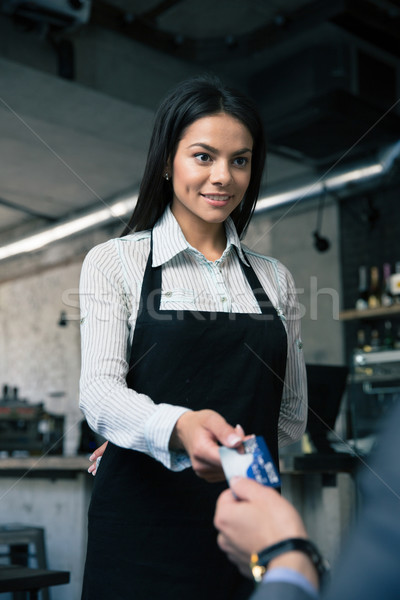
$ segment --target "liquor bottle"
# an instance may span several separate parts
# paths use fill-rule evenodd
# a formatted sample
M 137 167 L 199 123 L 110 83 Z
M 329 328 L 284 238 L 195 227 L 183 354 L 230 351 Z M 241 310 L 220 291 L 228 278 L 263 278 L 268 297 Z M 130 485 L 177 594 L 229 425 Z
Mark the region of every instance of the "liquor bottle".
M 1 402 L 1 403 L 5 403 L 4 404 L 10 401 L 11 399 L 9 391 L 9 387 L 6 383 L 5 385 L 4 383 L 3 388 Z
M 393 349 L 394 347 L 394 337 L 393 333 L 392 322 L 388 320 L 384 322 L 384 332 L 383 345 L 384 349 Z
M 377 329 L 373 329 L 371 332 L 371 350 L 373 351 L 377 351 L 381 349 L 381 343 L 379 335 L 379 331 Z
M 368 296 L 367 273 L 367 266 L 359 266 L 359 278 L 358 295 L 355 306 L 357 310 L 364 310 L 368 308 Z
M 390 280 L 390 288 L 393 299 L 393 303 L 400 304 L 400 262 L 396 262 L 395 267 L 395 273 L 391 275 Z
M 397 328 L 394 338 L 393 345 L 394 349 L 400 350 L 400 324 Z
M 355 348 L 359 351 L 365 351 L 366 341 L 365 329 L 359 329 L 357 332 L 357 348 Z
M 389 263 L 383 263 L 383 282 L 381 298 L 381 305 L 384 307 L 390 307 L 393 303 L 393 296 L 391 290 L 391 267 Z
M 370 272 L 370 285 L 368 299 L 368 308 L 378 308 L 381 304 L 381 299 L 379 285 L 379 270 L 377 266 L 372 266 Z

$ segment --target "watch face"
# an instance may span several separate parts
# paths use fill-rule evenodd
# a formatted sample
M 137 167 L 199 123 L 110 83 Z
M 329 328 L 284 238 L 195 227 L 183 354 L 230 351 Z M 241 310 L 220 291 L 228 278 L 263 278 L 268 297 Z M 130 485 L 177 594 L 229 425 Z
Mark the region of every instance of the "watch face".
M 265 574 L 266 570 L 266 566 L 263 565 L 258 563 L 259 558 L 257 554 L 252 554 L 251 556 L 250 567 L 254 580 L 258 583 L 262 581 L 263 575 Z
M 255 565 L 252 569 L 252 573 L 254 580 L 258 583 L 262 581 L 263 576 L 266 571 L 266 568 L 260 565 Z

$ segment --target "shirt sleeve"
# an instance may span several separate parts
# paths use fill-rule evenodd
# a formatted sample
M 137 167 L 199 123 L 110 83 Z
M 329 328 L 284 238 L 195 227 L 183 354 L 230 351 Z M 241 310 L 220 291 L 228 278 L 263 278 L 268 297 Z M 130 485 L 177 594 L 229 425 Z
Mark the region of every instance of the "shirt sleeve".
M 300 588 L 308 594 L 314 600 L 318 600 L 319 596 L 317 589 L 313 586 L 311 582 L 300 573 L 292 569 L 285 567 L 277 567 L 268 570 L 263 578 L 263 584 L 268 585 L 269 583 L 278 582 L 290 583 Z
M 283 273 L 285 281 L 279 284 L 282 289 L 286 290 L 283 299 L 284 309 L 284 316 L 287 334 L 287 360 L 284 384 L 278 426 L 278 439 L 280 447 L 289 444 L 301 439 L 306 427 L 308 406 L 307 399 L 307 383 L 305 363 L 303 351 L 303 344 L 301 339 L 300 310 L 293 278 L 289 271 L 284 269 Z M 278 277 L 282 279 L 281 272 Z
M 121 447 L 132 449 L 148 454 L 172 470 L 181 470 L 191 465 L 189 458 L 185 452 L 171 452 L 168 447 L 171 434 L 177 420 L 188 409 L 168 404 L 155 404 L 147 395 L 141 394 L 127 387 L 126 378 L 129 367 L 130 343 L 130 303 L 125 292 L 122 267 L 114 243 L 110 241 L 96 247 L 89 252 L 83 263 L 80 282 L 81 332 L 82 362 L 80 384 L 80 406 L 90 427 L 111 442 Z M 138 302 L 137 298 L 130 301 Z

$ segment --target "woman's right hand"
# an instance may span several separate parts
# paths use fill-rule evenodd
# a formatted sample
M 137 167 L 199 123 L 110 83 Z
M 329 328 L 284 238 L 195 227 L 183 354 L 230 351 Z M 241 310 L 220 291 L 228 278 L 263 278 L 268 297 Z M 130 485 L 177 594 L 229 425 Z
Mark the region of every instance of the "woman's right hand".
M 198 476 L 209 482 L 217 482 L 225 479 L 219 454 L 219 446 L 223 445 L 232 448 L 239 448 L 245 437 L 244 432 L 240 425 L 233 427 L 217 412 L 208 409 L 197 411 L 190 411 L 183 414 L 177 421 L 171 436 L 170 449 L 184 449 L 190 457 L 193 469 Z
M 88 472 L 92 474 L 93 476 L 96 475 L 97 470 L 100 460 L 103 455 L 108 443 L 108 441 L 106 441 L 99 447 L 95 450 L 89 458 L 89 459 L 92 463 L 88 469 Z

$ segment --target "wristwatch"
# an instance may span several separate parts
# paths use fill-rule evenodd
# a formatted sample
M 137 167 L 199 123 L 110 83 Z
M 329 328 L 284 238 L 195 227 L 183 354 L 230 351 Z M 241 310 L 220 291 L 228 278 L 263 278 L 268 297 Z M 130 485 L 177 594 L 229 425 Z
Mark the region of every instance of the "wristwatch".
M 325 581 L 330 568 L 327 560 L 323 558 L 315 544 L 308 539 L 300 538 L 289 538 L 268 547 L 258 553 L 253 553 L 251 556 L 250 566 L 253 577 L 257 583 L 261 582 L 270 561 L 274 558 L 284 553 L 292 551 L 300 551 L 308 555 L 317 570 L 321 585 Z

